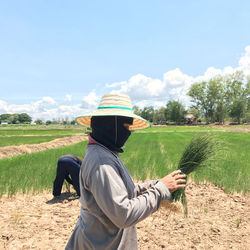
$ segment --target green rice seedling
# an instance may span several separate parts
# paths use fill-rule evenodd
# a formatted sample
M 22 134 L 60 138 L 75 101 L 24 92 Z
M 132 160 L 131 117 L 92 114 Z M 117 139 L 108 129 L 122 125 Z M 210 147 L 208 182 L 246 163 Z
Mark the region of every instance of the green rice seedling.
M 238 218 L 236 221 L 236 227 L 239 228 L 241 223 L 242 223 L 242 218 Z
M 63 135 L 43 136 L 1 136 L 0 134 L 0 147 L 10 146 L 14 146 L 26 144 L 35 144 L 52 141 L 53 140 L 59 138 L 66 137 Z
M 45 190 L 51 190 L 53 186 L 53 182 L 55 178 L 56 174 L 57 161 L 60 156 L 67 154 L 73 154 L 84 157 L 85 153 L 85 149 L 87 141 L 82 141 L 82 142 L 64 147 L 41 151 L 39 152 L 17 156 L 10 158 L 0 159 L 0 199 L 3 194 L 8 194 L 8 196 L 13 196 L 17 193 L 26 193 L 30 192 L 35 193 Z
M 183 153 L 178 165 L 178 169 L 183 173 L 187 175 L 196 170 L 199 168 L 204 167 L 206 166 L 205 162 L 212 158 L 218 152 L 219 148 L 219 144 L 217 140 L 213 137 L 210 135 L 207 134 L 203 135 L 199 135 L 193 138 L 189 144 L 188 144 Z M 185 189 L 179 189 L 172 194 L 172 198 L 174 202 L 179 201 L 182 203 L 184 210 L 184 214 L 187 215 L 187 204 L 186 200 Z

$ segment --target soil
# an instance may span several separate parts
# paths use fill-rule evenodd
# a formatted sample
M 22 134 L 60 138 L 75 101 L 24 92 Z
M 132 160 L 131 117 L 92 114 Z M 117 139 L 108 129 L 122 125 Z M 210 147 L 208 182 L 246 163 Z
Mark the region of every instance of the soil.
M 2 158 L 6 158 L 20 155 L 30 153 L 36 152 L 44 150 L 49 149 L 66 146 L 69 145 L 80 142 L 87 139 L 87 135 L 83 134 L 78 134 L 80 135 L 76 135 L 68 137 L 58 138 L 51 141 L 38 144 L 28 144 L 16 146 L 10 146 L 0 147 L 0 159 Z
M 217 249 L 249 249 L 250 243 L 250 196 L 246 196 L 238 194 L 226 194 L 222 189 L 210 184 L 195 184 L 191 182 L 187 187 L 186 191 L 188 202 L 188 217 L 184 218 L 183 214 L 171 212 L 162 207 L 156 212 L 144 220 L 137 224 L 138 240 L 139 249 Z M 0 200 L 0 249 L 64 249 L 78 218 L 80 211 L 80 205 L 79 200 L 70 193 L 64 192 L 60 198 L 54 199 L 50 191 L 37 194 L 19 194 L 14 197 L 3 196 Z
M 234 128 L 230 129 L 224 130 L 224 132 L 237 132 L 250 133 L 250 128 Z

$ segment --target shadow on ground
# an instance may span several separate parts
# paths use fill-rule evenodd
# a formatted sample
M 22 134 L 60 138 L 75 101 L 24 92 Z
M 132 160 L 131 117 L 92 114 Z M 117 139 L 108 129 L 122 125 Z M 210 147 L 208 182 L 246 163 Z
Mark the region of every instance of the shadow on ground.
M 77 199 L 79 199 L 79 197 L 76 193 L 66 192 L 64 193 L 63 193 L 59 196 L 58 197 L 54 197 L 50 200 L 46 201 L 46 204 L 64 203 L 67 203 Z

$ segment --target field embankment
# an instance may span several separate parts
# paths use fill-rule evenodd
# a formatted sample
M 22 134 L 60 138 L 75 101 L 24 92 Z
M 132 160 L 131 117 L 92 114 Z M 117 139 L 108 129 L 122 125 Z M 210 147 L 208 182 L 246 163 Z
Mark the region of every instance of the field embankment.
M 41 138 L 39 138 L 40 143 L 38 144 L 27 144 L 16 146 L 10 146 L 0 147 L 0 159 L 10 157 L 12 157 L 24 154 L 28 154 L 41 151 L 44 150 L 62 147 L 76 143 L 80 142 L 87 139 L 87 135 L 81 134 L 79 135 L 74 135 L 67 137 L 57 138 L 53 140 L 50 139 L 54 137 L 49 137 L 50 141 L 48 142 L 43 142 L 41 143 Z

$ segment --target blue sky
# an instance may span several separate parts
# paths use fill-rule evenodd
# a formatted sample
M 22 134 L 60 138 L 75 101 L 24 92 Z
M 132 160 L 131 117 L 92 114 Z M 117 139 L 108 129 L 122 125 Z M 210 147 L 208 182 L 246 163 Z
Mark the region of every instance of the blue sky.
M 72 117 L 80 115 L 95 108 L 104 93 L 116 91 L 130 95 L 134 103 L 140 106 L 151 105 L 158 106 L 165 105 L 169 99 L 178 99 L 188 103 L 188 98 L 185 94 L 192 82 L 202 79 L 211 77 L 217 74 L 230 73 L 237 69 L 243 70 L 246 74 L 250 74 L 250 1 L 245 0 L 237 1 L 224 0 L 216 1 L 212 0 L 208 1 L 172 1 L 168 0 L 160 1 L 139 0 L 135 1 L 39 1 L 0 1 L 0 29 L 1 33 L 0 46 L 0 113 L 28 112 L 33 118 L 41 118 Z

